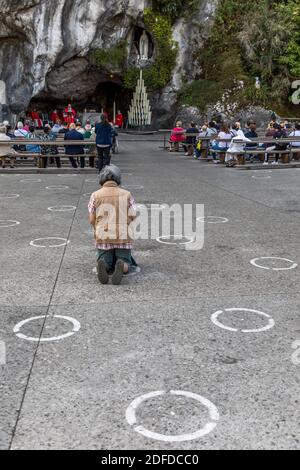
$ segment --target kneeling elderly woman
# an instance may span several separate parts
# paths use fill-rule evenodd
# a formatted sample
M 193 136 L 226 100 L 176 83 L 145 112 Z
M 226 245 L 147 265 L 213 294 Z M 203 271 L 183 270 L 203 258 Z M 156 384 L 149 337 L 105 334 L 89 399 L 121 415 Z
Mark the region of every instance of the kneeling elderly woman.
M 101 189 L 92 194 L 89 205 L 90 221 L 94 228 L 97 252 L 97 264 L 98 278 L 101 284 L 108 284 L 109 280 L 109 275 L 112 274 L 112 283 L 115 285 L 120 285 L 124 275 L 128 274 L 136 264 L 132 257 L 133 241 L 130 224 L 136 219 L 136 204 L 131 193 L 121 188 L 121 172 L 119 168 L 114 165 L 109 165 L 104 168 L 100 174 L 100 181 Z

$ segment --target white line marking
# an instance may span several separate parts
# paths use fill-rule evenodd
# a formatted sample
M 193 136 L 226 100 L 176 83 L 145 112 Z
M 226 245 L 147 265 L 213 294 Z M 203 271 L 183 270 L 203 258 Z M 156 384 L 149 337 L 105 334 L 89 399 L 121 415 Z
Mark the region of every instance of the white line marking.
M 297 266 L 298 268 L 298 264 L 291 260 L 279 257 L 259 257 L 261 258 L 256 258 L 251 260 L 250 263 L 255 267 L 267 270 L 280 271 L 295 269 Z M 263 266 L 258 263 L 258 261 L 263 260 L 273 260 L 271 259 L 284 261 L 292 264 L 291 265 L 291 266 L 283 268 L 275 268 L 271 267 Z
M 20 222 L 19 221 L 7 220 L 0 220 L 0 228 L 5 228 L 14 227 L 20 225 Z
M 78 208 L 75 206 L 53 206 L 55 207 L 50 207 L 49 206 L 48 211 L 55 212 L 69 212 L 74 211 Z
M 201 217 L 196 220 L 203 223 L 216 224 L 221 224 L 228 223 L 229 221 L 229 219 L 222 217 L 211 216 L 207 216 L 205 217 Z
M 56 315 L 52 318 L 56 318 L 66 320 L 73 324 L 73 330 L 63 335 L 55 337 L 45 338 L 29 337 L 21 333 L 20 332 L 21 328 L 26 324 L 36 320 L 45 319 L 45 316 L 32 317 L 21 322 L 16 325 L 13 330 L 17 337 L 21 339 L 33 342 L 46 342 L 59 341 L 68 337 L 72 336 L 81 329 L 81 325 L 78 321 L 71 317 L 65 316 Z
M 6 344 L 5 342 L 0 340 L 0 365 L 6 365 Z
M 18 194 L 0 194 L 0 199 L 16 199 L 20 197 L 20 195 Z
M 257 176 L 253 175 L 252 178 L 255 179 L 271 179 L 271 176 L 263 176 L 265 175 L 261 176 Z
M 30 246 L 41 248 L 56 248 L 60 247 L 65 246 L 70 243 L 70 241 L 64 238 L 54 237 L 45 237 L 47 238 L 42 238 L 36 239 L 30 242 Z M 53 240 L 62 241 L 63 243 L 56 245 L 43 245 L 36 242 L 39 242 L 48 241 Z
M 19 181 L 22 183 L 40 183 L 43 181 L 40 179 L 24 179 Z
M 229 308 L 231 309 L 226 309 L 215 312 L 211 317 L 211 321 L 217 326 L 223 329 L 233 332 L 237 332 L 240 331 L 236 328 L 232 328 L 225 325 L 219 321 L 219 316 L 224 313 L 227 312 L 248 312 L 257 314 L 264 317 L 268 319 L 268 323 L 269 324 L 264 327 L 257 329 L 242 329 L 241 331 L 244 333 L 253 333 L 266 331 L 274 327 L 275 323 L 275 322 L 271 316 L 263 312 L 251 309 L 243 308 Z
M 208 409 L 211 422 L 207 423 L 204 427 L 193 433 L 189 433 L 180 435 L 166 435 L 153 432 L 141 426 L 136 426 L 137 422 L 136 413 L 137 408 L 144 402 L 150 399 L 166 395 L 167 392 L 163 391 L 157 391 L 139 397 L 131 403 L 126 412 L 126 418 L 129 425 L 134 426 L 134 431 L 148 438 L 165 442 L 184 442 L 198 439 L 210 433 L 217 425 L 220 418 L 218 410 L 216 406 L 206 398 L 196 394 L 184 391 L 170 391 L 170 394 L 174 396 L 183 396 L 195 400 L 203 405 Z
M 192 243 L 194 243 L 195 238 L 194 237 L 190 237 L 179 235 L 168 235 L 166 236 L 162 236 L 157 238 L 156 241 L 162 244 L 171 245 L 186 245 Z M 172 239 L 176 240 L 177 239 L 181 239 L 181 240 L 185 239 L 188 241 L 184 242 L 168 242 L 163 240 L 170 240 Z
M 48 190 L 60 190 L 69 189 L 69 186 L 49 186 L 45 188 Z

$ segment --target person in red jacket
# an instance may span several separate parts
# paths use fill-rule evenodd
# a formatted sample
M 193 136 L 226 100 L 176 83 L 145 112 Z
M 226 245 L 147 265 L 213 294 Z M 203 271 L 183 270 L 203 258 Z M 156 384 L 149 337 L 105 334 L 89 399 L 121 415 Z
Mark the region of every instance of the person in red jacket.
M 51 113 L 50 118 L 51 122 L 52 120 L 53 126 L 59 119 L 59 114 L 57 110 L 56 109 Z
M 118 128 L 122 129 L 124 125 L 124 118 L 122 113 L 119 109 L 114 125 L 115 123 L 115 126 L 118 126 Z
M 75 123 L 76 114 L 77 114 L 75 110 L 70 103 L 64 110 L 63 113 L 63 118 L 64 122 L 68 123 L 69 126 L 74 123 Z
M 30 116 L 36 128 L 41 129 L 43 128 L 43 122 L 38 111 L 35 108 L 30 114 Z
M 170 139 L 170 151 L 179 151 L 179 144 L 186 141 L 186 131 L 182 126 L 182 122 L 178 120 L 175 127 L 172 131 Z

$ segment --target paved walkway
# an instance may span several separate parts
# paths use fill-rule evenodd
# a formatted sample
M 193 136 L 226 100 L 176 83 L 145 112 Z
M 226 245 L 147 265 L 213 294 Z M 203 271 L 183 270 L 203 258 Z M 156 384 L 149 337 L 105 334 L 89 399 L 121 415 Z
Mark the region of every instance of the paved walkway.
M 159 150 L 158 143 L 145 142 L 122 142 L 121 153 L 114 160 L 124 171 L 124 186 L 131 189 L 139 203 L 183 203 L 205 204 L 205 216 L 223 218 L 206 220 L 205 227 L 205 245 L 202 251 L 187 251 L 176 245 L 161 244 L 154 240 L 137 242 L 135 255 L 142 268 L 141 274 L 127 279 L 121 287 L 100 286 L 93 270 L 95 264 L 91 230 L 87 220 L 87 205 L 90 194 L 98 187 L 96 175 L 0 175 L 1 286 L 0 295 L 0 359 L 4 364 L 0 366 L 0 448 L 31 449 L 293 449 L 299 447 L 299 369 L 300 365 L 299 274 L 300 170 L 257 172 L 239 172 L 212 165 L 207 165 Z M 58 206 L 69 206 L 69 212 L 56 212 Z M 36 240 L 46 237 L 62 238 L 62 240 Z M 37 245 L 53 245 L 63 245 L 54 249 Z

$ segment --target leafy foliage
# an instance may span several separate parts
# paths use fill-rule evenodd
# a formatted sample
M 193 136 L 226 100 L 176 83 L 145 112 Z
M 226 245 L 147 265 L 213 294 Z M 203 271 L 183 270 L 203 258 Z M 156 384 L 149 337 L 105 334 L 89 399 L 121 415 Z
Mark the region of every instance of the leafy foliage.
M 236 100 L 242 105 L 249 104 L 256 104 L 276 107 L 288 102 L 291 84 L 295 77 L 300 78 L 300 9 L 299 0 L 221 0 L 218 8 L 216 20 L 211 34 L 201 51 L 195 55 L 194 60 L 199 63 L 203 72 L 200 78 L 218 83 L 220 89 L 223 93 L 231 87 L 233 77 L 244 82 L 244 89 L 237 92 Z M 261 87 L 258 91 L 255 86 L 255 77 L 259 77 L 261 81 Z M 209 95 L 208 101 L 213 100 Z
M 124 68 L 127 56 L 127 42 L 123 40 L 116 45 L 108 49 L 97 49 L 92 52 L 92 59 L 96 66 L 103 67 L 103 68 L 108 67 L 111 69 L 122 69 Z
M 190 16 L 194 12 L 195 8 L 199 5 L 199 0 L 153 0 L 153 10 L 164 15 L 167 15 L 170 19 L 172 23 L 181 16 L 187 16 L 187 12 Z
M 208 80 L 203 79 L 203 80 L 194 81 L 191 83 L 184 86 L 179 95 L 180 102 L 187 105 L 196 107 L 201 110 L 203 110 L 207 104 L 211 103 L 216 102 L 220 99 L 222 95 L 222 91 L 216 81 Z
M 290 72 L 296 77 L 300 77 L 300 5 L 298 0 L 293 0 L 284 5 L 280 5 L 278 9 L 279 14 L 285 17 L 287 27 L 289 31 L 290 38 L 286 49 L 284 55 L 280 58 L 280 62 L 288 66 Z

